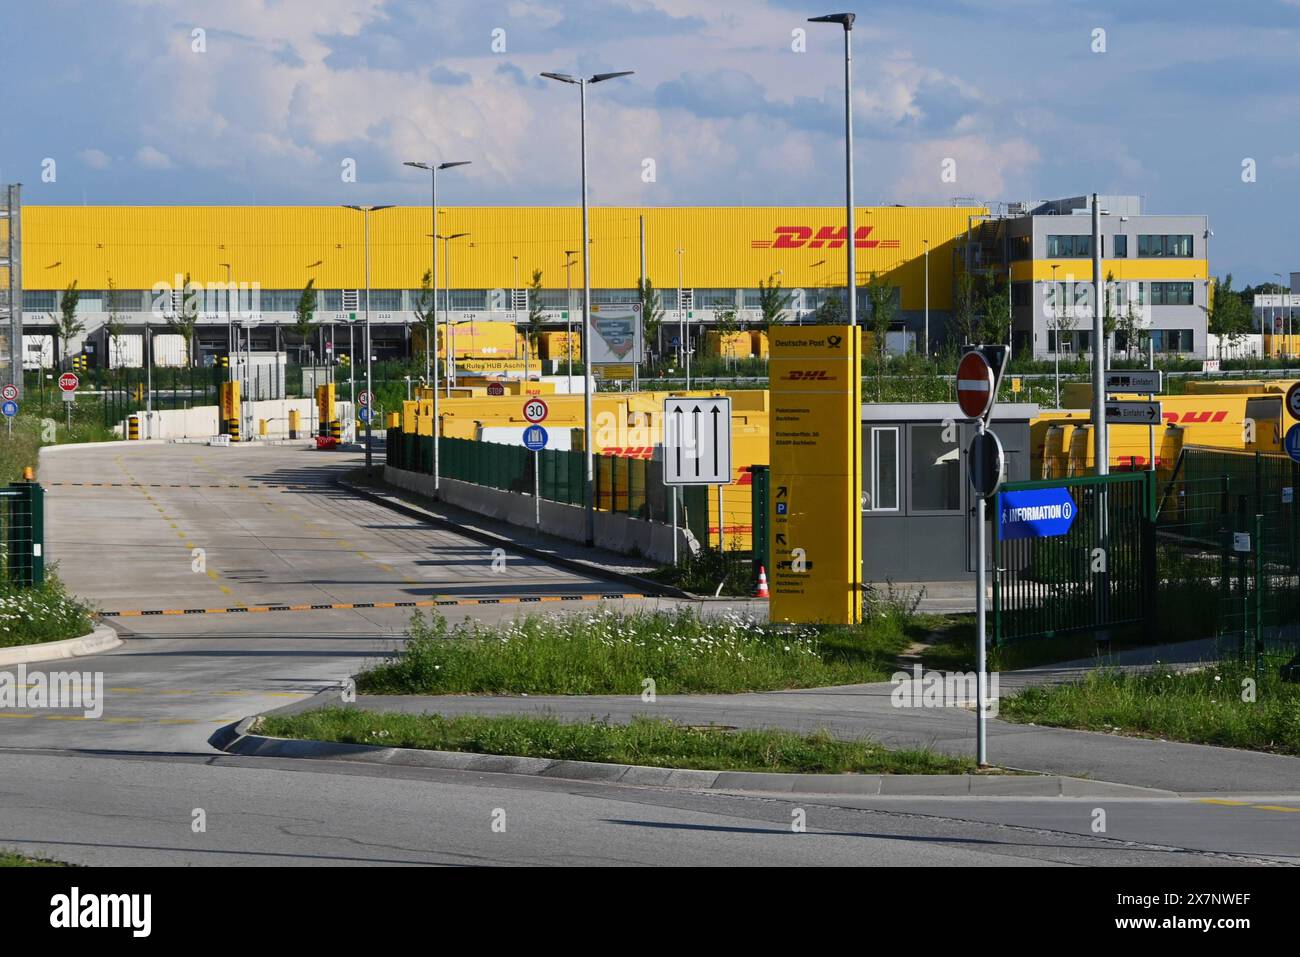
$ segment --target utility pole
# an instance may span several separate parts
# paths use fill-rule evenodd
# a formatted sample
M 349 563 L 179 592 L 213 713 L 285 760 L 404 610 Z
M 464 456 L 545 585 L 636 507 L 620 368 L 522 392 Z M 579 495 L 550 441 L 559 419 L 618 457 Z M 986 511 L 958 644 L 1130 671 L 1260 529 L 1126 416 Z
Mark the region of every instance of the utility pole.
M 1108 475 L 1108 439 L 1105 418 L 1105 390 L 1106 348 L 1104 322 L 1104 278 L 1102 272 L 1101 227 L 1101 212 L 1098 193 L 1092 193 L 1092 230 L 1094 285 L 1093 320 L 1093 349 L 1094 359 L 1092 373 L 1093 386 L 1092 411 L 1094 430 L 1094 445 L 1095 475 Z
M 8 268 L 8 293 L 10 370 L 9 381 L 21 390 L 24 384 L 22 360 L 23 296 L 22 271 L 21 201 L 21 183 L 6 186 L 5 213 L 8 236 L 8 258 L 0 261 Z M 43 371 L 37 374 L 43 376 Z

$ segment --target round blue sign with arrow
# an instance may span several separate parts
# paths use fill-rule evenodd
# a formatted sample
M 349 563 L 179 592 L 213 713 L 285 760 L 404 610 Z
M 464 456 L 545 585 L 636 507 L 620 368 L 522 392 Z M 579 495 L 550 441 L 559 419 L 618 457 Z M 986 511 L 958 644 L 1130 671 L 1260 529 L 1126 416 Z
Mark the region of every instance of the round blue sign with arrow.
M 540 451 L 546 447 L 549 437 L 545 428 L 539 425 L 532 425 L 525 429 L 523 433 L 523 441 L 526 448 L 531 451 Z
M 1300 424 L 1295 424 L 1290 427 L 1285 435 L 1284 444 L 1284 448 L 1289 457 L 1294 461 L 1300 462 Z
M 358 418 L 364 423 L 368 423 L 371 421 L 372 413 L 370 409 L 366 407 L 361 407 L 358 412 Z
M 5 400 L 0 406 L 0 412 L 7 417 L 12 418 L 18 414 L 19 408 L 18 404 L 14 401 L 10 400 Z

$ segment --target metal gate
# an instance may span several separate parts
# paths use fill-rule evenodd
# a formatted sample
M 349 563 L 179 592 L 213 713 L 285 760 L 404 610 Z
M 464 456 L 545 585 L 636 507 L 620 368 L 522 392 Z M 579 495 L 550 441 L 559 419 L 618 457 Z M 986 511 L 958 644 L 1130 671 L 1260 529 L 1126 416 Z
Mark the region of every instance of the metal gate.
M 1113 637 L 1122 630 L 1155 630 L 1153 502 L 1155 483 L 1152 472 L 1127 472 L 1101 476 L 1085 476 L 1054 480 L 1008 483 L 993 497 L 993 616 L 995 644 L 1090 631 L 1100 639 Z M 1000 518 L 1006 493 L 1046 489 L 1066 489 L 1075 506 L 1075 516 L 1067 533 L 1057 536 L 1003 540 Z

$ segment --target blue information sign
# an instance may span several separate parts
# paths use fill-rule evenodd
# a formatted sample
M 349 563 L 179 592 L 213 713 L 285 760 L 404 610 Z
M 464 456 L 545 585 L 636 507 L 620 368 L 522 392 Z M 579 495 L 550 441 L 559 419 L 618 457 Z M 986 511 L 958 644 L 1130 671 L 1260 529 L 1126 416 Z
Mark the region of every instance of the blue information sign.
M 368 424 L 371 420 L 372 413 L 370 409 L 366 407 L 363 407 L 358 410 L 358 418 L 364 423 Z
M 0 406 L 0 412 L 7 417 L 11 418 L 17 415 L 19 410 L 18 404 L 14 401 L 10 400 L 6 400 Z
M 1290 427 L 1285 435 L 1284 446 L 1286 452 L 1290 458 L 1294 461 L 1300 462 L 1300 424 L 1295 424 Z
M 525 429 L 523 435 L 523 440 L 527 449 L 531 451 L 539 451 L 545 448 L 547 444 L 549 436 L 545 428 L 539 425 L 532 425 Z
M 1059 536 L 1069 532 L 1077 511 L 1077 506 L 1065 487 L 1003 492 L 1000 499 L 999 528 L 1001 540 L 1010 540 Z

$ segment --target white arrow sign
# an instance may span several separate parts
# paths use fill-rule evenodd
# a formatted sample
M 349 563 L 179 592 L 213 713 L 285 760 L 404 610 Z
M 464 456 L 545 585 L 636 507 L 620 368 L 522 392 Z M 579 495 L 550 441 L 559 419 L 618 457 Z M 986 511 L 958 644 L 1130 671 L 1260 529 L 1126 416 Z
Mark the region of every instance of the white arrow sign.
M 1159 425 L 1162 421 L 1161 406 L 1160 402 L 1130 401 L 1110 401 L 1105 404 L 1105 416 L 1107 424 Z
M 694 398 L 672 397 L 664 400 L 664 485 L 717 485 L 730 483 L 732 479 L 731 397 Z

